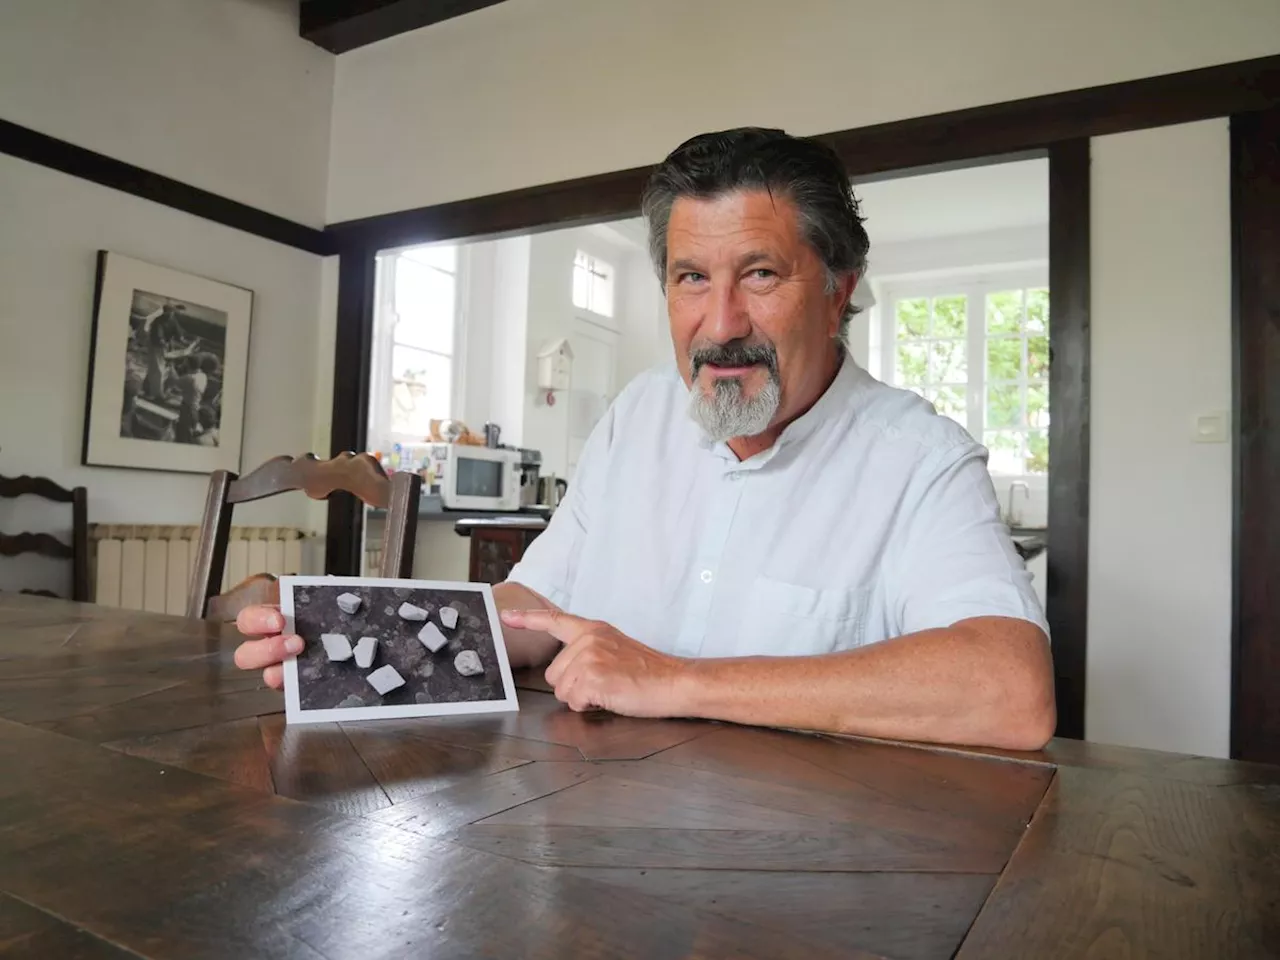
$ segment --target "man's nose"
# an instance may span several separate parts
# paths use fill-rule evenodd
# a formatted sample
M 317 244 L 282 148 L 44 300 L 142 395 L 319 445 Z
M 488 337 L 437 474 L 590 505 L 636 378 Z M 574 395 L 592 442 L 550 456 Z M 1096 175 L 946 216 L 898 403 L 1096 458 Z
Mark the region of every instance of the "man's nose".
M 746 301 L 735 283 L 718 283 L 713 281 L 701 332 L 704 337 L 713 342 L 722 344 L 743 338 L 750 334 L 752 328 Z

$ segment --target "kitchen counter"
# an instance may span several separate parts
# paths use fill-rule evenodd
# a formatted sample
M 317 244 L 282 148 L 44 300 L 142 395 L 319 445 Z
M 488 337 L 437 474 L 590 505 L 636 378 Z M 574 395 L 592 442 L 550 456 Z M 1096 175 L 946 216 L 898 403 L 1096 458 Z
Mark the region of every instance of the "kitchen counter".
M 440 496 L 425 493 L 421 496 L 418 510 L 420 522 L 453 522 L 462 518 L 473 519 L 491 519 L 498 518 L 545 519 L 551 508 L 522 508 L 518 511 L 492 511 L 468 509 L 462 510 L 444 508 Z M 367 508 L 367 517 L 382 518 L 386 516 L 385 508 Z

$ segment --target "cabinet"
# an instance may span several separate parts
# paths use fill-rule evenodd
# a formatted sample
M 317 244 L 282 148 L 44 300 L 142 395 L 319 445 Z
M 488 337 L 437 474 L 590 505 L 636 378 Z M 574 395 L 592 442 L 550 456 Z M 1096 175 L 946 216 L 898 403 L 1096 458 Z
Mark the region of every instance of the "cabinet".
M 478 521 L 463 528 L 462 522 L 458 524 L 457 533 L 470 536 L 469 581 L 496 584 L 505 580 L 528 547 L 545 528 L 545 524 L 518 526 L 508 524 L 489 526 Z

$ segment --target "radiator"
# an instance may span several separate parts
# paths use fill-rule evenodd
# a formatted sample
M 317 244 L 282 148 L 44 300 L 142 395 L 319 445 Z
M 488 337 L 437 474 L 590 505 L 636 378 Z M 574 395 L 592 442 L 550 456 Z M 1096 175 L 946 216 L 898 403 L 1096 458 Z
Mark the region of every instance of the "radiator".
M 94 603 L 110 606 L 180 615 L 184 614 L 199 531 L 198 526 L 90 524 L 91 579 L 95 586 Z M 322 547 L 317 551 L 317 540 L 296 529 L 275 527 L 232 527 L 228 546 L 222 589 L 228 589 L 250 575 L 265 572 L 277 575 L 323 573 Z

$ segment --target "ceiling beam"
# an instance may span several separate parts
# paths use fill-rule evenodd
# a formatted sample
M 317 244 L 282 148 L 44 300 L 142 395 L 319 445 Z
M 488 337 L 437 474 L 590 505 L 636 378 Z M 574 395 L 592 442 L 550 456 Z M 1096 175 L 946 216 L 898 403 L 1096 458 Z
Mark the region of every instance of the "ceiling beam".
M 325 49 L 337 54 L 497 4 L 504 0 L 300 0 L 300 35 Z

